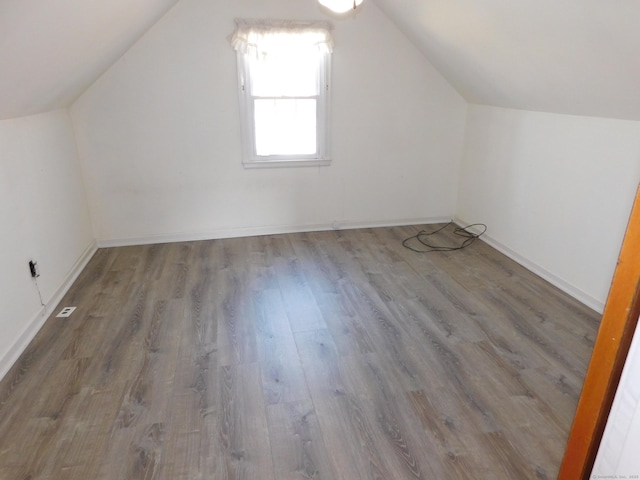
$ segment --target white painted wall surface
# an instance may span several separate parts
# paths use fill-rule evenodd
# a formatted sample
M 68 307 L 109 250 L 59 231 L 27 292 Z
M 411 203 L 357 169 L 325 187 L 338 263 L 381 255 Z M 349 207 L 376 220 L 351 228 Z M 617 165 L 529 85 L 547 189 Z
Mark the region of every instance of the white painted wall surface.
M 22 349 L 44 320 L 45 308 L 41 306 L 36 286 L 29 273 L 28 264 L 30 259 L 36 260 L 41 273 L 38 282 L 45 305 L 52 308 L 51 303 L 68 281 L 74 267 L 93 242 L 93 238 L 70 119 L 66 110 L 59 110 L 49 113 L 16 119 L 0 121 L 0 223 L 2 230 L 0 238 L 0 372 L 1 379 Z
M 488 226 L 487 236 L 492 243 L 527 266 L 597 310 L 602 312 L 640 177 L 640 122 L 553 114 L 469 105 L 465 149 L 461 171 L 457 216 L 465 222 L 485 222 Z
M 332 166 L 246 170 L 242 167 L 235 53 L 226 38 L 234 30 L 234 17 L 261 18 L 322 19 L 331 18 L 314 3 L 295 0 L 238 1 L 182 0 L 72 105 L 71 112 L 76 131 L 80 158 L 85 170 L 91 211 L 97 238 L 104 244 L 128 243 L 323 228 L 336 222 L 343 225 L 410 223 L 424 219 L 450 217 L 455 211 L 458 176 L 464 132 L 466 104 L 407 38 L 369 1 L 354 18 L 334 19 Z
M 640 445 L 640 329 L 636 329 L 612 407 L 593 469 L 591 478 L 640 478 L 640 457 L 637 450 Z

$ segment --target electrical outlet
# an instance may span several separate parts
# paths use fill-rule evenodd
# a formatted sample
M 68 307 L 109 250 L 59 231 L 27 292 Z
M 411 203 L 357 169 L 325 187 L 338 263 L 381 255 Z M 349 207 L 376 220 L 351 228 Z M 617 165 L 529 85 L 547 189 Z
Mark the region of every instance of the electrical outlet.
M 75 306 L 71 307 L 66 307 L 61 310 L 56 316 L 56 317 L 60 317 L 65 318 L 70 316 L 76 308 Z
M 40 276 L 38 267 L 37 266 L 37 262 L 31 260 L 29 261 L 29 265 L 30 273 L 32 278 L 36 278 Z

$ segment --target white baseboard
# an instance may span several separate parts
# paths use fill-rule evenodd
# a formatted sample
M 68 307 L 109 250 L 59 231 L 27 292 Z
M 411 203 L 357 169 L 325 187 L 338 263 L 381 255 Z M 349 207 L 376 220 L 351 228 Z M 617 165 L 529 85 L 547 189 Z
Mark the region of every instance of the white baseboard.
M 483 234 L 481 238 L 486 243 L 524 267 L 550 283 L 582 303 L 599 313 L 604 311 L 604 303 L 583 291 L 574 285 L 568 282 L 516 252 L 487 234 Z M 469 224 L 456 217 L 453 222 L 459 226 L 465 226 Z
M 412 218 L 393 220 L 367 221 L 344 221 L 329 223 L 290 225 L 282 225 L 247 227 L 234 227 L 218 229 L 206 232 L 166 234 L 99 240 L 97 245 L 101 248 L 179 242 L 255 236 L 319 231 L 385 227 L 441 223 L 451 221 L 452 216 Z
M 17 339 L 9 349 L 0 358 L 0 380 L 5 376 L 20 356 L 42 327 L 48 318 L 56 309 L 61 300 L 95 253 L 98 247 L 96 241 L 92 241 L 74 264 L 55 293 L 28 323 Z

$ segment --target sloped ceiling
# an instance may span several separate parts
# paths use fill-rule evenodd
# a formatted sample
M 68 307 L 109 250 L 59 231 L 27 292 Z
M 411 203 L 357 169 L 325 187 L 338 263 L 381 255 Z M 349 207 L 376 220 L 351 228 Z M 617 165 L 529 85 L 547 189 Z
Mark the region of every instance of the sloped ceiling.
M 178 0 L 0 0 L 0 118 L 4 119 L 32 114 L 67 106 L 119 57 Z
M 376 0 L 382 10 L 396 22 L 467 101 L 473 103 L 539 111 L 640 120 L 640 0 Z
M 413 41 L 468 102 L 540 111 L 640 120 L 640 0 L 366 0 L 376 3 Z M 0 0 L 0 118 L 18 117 L 69 105 L 78 96 L 178 0 Z

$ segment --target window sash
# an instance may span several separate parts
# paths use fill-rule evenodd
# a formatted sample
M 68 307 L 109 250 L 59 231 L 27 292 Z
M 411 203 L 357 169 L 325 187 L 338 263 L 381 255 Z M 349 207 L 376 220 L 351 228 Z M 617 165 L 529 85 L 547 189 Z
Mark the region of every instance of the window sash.
M 330 145 L 329 130 L 329 86 L 330 64 L 328 55 L 322 55 L 319 64 L 318 78 L 320 87 L 316 95 L 252 95 L 250 85 L 251 78 L 250 59 L 246 55 L 238 52 L 240 90 L 239 88 L 244 154 L 243 164 L 247 167 L 270 166 L 296 166 L 327 165 L 331 162 L 328 153 Z M 256 144 L 255 101 L 262 99 L 316 99 L 316 151 L 312 153 L 300 153 L 260 155 Z

